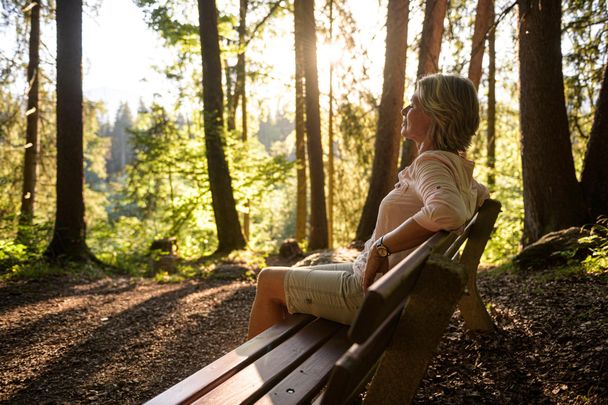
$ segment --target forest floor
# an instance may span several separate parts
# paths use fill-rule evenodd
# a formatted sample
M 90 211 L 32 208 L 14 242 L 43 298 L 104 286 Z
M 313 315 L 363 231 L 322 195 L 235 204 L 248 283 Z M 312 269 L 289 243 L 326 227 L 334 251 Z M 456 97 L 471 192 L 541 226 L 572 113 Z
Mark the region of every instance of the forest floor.
M 254 282 L 227 268 L 205 279 L 164 284 L 142 279 L 118 277 L 89 280 L 72 277 L 62 277 L 0 282 L 0 403 L 141 403 L 173 385 L 244 341 L 249 310 L 255 291 Z M 456 313 L 416 396 L 416 403 L 608 403 L 608 284 L 605 277 L 546 272 L 533 274 L 512 273 L 495 269 L 480 272 L 480 289 L 499 328 L 490 335 L 465 334 L 461 320 Z

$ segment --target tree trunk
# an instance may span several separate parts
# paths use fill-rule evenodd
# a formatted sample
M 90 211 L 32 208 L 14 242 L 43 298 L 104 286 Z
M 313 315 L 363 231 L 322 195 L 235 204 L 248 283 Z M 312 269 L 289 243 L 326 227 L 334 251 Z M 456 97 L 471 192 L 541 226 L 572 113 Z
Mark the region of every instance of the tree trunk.
M 29 60 L 27 70 L 28 89 L 26 139 L 26 143 L 23 174 L 23 186 L 21 200 L 20 221 L 20 225 L 25 226 L 31 226 L 33 221 L 37 174 L 38 148 L 38 135 L 37 131 L 39 111 L 38 106 L 39 70 L 40 21 L 40 6 L 39 1 L 33 0 L 29 5 L 30 21 L 29 52 Z M 18 239 L 27 243 L 25 236 L 20 228 Z
M 296 208 L 296 230 L 295 237 L 298 242 L 303 242 L 306 236 L 307 206 L 306 147 L 305 126 L 305 113 L 304 84 L 303 79 L 304 71 L 302 33 L 302 10 L 300 1 L 296 1 L 294 5 L 294 38 L 295 60 L 295 114 L 296 150 L 297 193 Z
M 305 82 L 306 120 L 307 141 L 311 191 L 311 206 L 310 229 L 308 248 L 311 250 L 328 248 L 328 239 L 325 194 L 325 185 L 323 165 L 323 156 L 321 140 L 319 96 L 316 50 L 316 26 L 314 14 L 314 0 L 296 0 L 302 12 L 302 31 L 303 55 Z
M 334 176 L 334 143 L 333 120 L 333 61 L 330 60 L 329 73 L 329 101 L 328 124 L 328 246 L 331 250 L 333 246 L 333 222 L 334 217 L 333 213 L 334 199 Z M 333 43 L 333 0 L 329 0 L 329 14 L 330 26 L 329 37 L 330 43 Z
M 419 64 L 417 72 L 417 79 L 425 75 L 437 72 L 439 68 L 439 59 L 441 48 L 441 42 L 444 29 L 443 25 L 447 9 L 447 0 L 426 0 L 426 6 L 420 45 L 420 49 Z
M 476 12 L 476 17 L 472 42 L 472 47 L 469 68 L 468 77 L 473 83 L 476 89 L 478 90 L 482 73 L 482 65 L 486 38 L 488 31 L 492 24 L 493 17 L 492 19 L 493 0 L 478 0 Z
M 231 68 L 226 59 L 224 61 L 224 70 L 226 82 L 226 125 L 228 131 L 234 131 L 236 128 L 236 122 L 235 118 L 236 112 L 236 91 L 233 87 L 232 75 Z
M 248 0 L 240 0 L 239 16 L 240 20 L 238 31 L 239 39 L 240 52 L 238 56 L 237 67 L 237 89 L 240 96 L 241 103 L 242 139 L 245 148 L 247 147 L 248 133 L 247 110 L 246 81 L 246 60 L 245 56 L 246 44 L 246 19 L 248 4 Z M 250 239 L 250 202 L 249 199 L 246 203 L 246 211 L 243 216 L 243 230 L 244 236 L 247 241 Z
M 53 259 L 62 258 L 75 261 L 85 261 L 91 258 L 85 239 L 85 223 L 84 218 L 85 210 L 83 192 L 83 103 L 81 62 L 82 58 L 82 0 L 56 2 L 57 41 L 57 103 L 56 107 L 57 121 L 57 169 L 56 196 L 57 202 L 53 237 L 45 253 L 46 256 Z
M 564 93 L 562 66 L 561 41 L 561 2 L 540 2 L 529 0 L 519 0 L 520 20 L 519 43 L 520 75 L 520 119 L 522 147 L 522 168 L 524 192 L 524 232 L 522 241 L 525 246 L 537 240 L 546 233 L 576 225 L 582 224 L 586 218 L 581 188 L 576 179 L 572 155 Z
M 495 185 L 495 151 L 496 133 L 495 129 L 496 125 L 496 99 L 495 95 L 496 79 L 496 67 L 495 63 L 496 59 L 495 42 L 495 26 L 488 34 L 488 54 L 489 58 L 488 75 L 488 94 L 487 133 L 487 142 L 486 149 L 487 160 L 486 164 L 488 169 L 487 184 L 488 188 L 492 191 Z M 492 0 L 490 0 L 490 24 L 494 24 L 494 5 Z
M 387 29 L 385 63 L 383 76 L 384 78 L 374 150 L 374 158 L 369 188 L 362 215 L 357 228 L 355 239 L 359 241 L 364 241 L 370 237 L 376 224 L 379 206 L 381 201 L 395 184 L 399 153 L 401 116 L 401 110 L 403 105 L 407 42 L 407 33 L 409 17 L 409 0 L 389 0 L 387 15 Z
M 224 139 L 222 77 L 219 42 L 217 27 L 217 13 L 215 0 L 198 0 L 199 14 L 199 27 L 202 47 L 204 120 L 206 153 L 213 207 L 218 237 L 218 244 L 217 253 L 225 253 L 245 247 L 245 241 L 242 234 L 235 203 L 229 170 L 224 151 Z
M 588 211 L 592 220 L 594 220 L 600 215 L 608 215 L 608 165 L 605 160 L 608 155 L 608 62 L 605 68 L 604 75 L 598 99 L 593 123 L 587 147 L 581 181 Z
M 441 42 L 444 29 L 443 24 L 447 10 L 447 0 L 427 0 L 426 4 L 420 43 L 419 54 L 419 62 L 417 72 L 417 80 L 423 76 L 437 72 L 441 47 Z M 418 154 L 415 144 L 412 140 L 406 140 L 402 143 L 401 156 L 401 162 L 398 170 L 402 170 L 410 164 Z

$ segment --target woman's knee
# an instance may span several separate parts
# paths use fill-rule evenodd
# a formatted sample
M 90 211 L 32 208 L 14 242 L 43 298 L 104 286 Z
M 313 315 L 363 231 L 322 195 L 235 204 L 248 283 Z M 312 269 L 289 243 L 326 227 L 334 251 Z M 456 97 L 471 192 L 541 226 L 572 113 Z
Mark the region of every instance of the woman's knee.
M 265 268 L 257 275 L 257 293 L 269 298 L 277 298 L 281 301 L 285 301 L 284 283 L 285 275 L 288 269 L 278 268 Z

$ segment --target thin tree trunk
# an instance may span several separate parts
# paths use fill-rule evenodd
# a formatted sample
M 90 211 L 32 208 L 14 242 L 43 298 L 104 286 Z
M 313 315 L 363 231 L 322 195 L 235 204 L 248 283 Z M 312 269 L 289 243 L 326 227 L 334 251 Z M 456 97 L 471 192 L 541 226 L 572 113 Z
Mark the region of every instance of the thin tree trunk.
M 447 10 L 447 0 L 427 0 L 426 4 L 420 43 L 419 54 L 419 62 L 417 72 L 417 79 L 429 74 L 436 73 L 438 70 L 441 47 L 441 42 L 444 29 L 443 25 Z M 402 170 L 406 167 L 414 160 L 418 153 L 414 142 L 410 140 L 406 140 L 402 143 L 401 156 L 401 162 L 398 170 Z
M 468 77 L 473 83 L 477 90 L 479 87 L 480 81 L 482 74 L 482 65 L 486 39 L 488 31 L 492 24 L 493 4 L 493 0 L 478 0 L 476 11 L 476 17 L 472 42 L 472 47 L 469 68 Z
M 224 68 L 226 83 L 226 125 L 228 131 L 234 131 L 236 128 L 236 122 L 235 118 L 236 114 L 236 89 L 233 88 L 232 74 L 230 65 L 229 65 L 227 60 L 224 60 Z
M 56 4 L 57 40 L 57 168 L 56 195 L 57 203 L 53 236 L 45 253 L 48 258 L 63 258 L 75 261 L 85 261 L 91 258 L 85 239 L 85 210 L 83 192 L 84 175 L 83 162 L 83 103 L 81 62 L 82 58 L 82 0 L 60 1 Z
M 496 67 L 495 62 L 496 58 L 495 43 L 495 28 L 492 28 L 488 34 L 488 54 L 489 58 L 488 75 L 488 90 L 487 141 L 487 167 L 488 169 L 487 184 L 490 190 L 493 190 L 495 185 L 495 167 L 496 119 L 496 99 L 495 95 L 496 79 Z M 492 0 L 490 0 L 490 23 L 494 24 L 494 5 Z
M 370 237 L 375 226 L 380 202 L 393 186 L 396 180 L 396 171 L 399 157 L 400 127 L 402 120 L 400 112 L 403 106 L 407 42 L 407 33 L 409 17 L 409 0 L 389 0 L 387 15 L 386 53 L 385 57 L 384 78 L 377 128 L 370 186 L 356 234 L 355 239 L 359 241 L 364 241 Z
M 576 225 L 582 224 L 586 218 L 581 188 L 576 179 L 570 141 L 563 83 L 561 44 L 561 2 L 540 2 L 530 0 L 519 0 L 520 17 L 519 46 L 520 72 L 520 117 L 522 148 L 522 167 L 524 195 L 524 232 L 522 240 L 524 245 L 534 242 L 546 233 Z
M 227 253 L 233 250 L 243 248 L 245 243 L 241 230 L 235 203 L 229 170 L 224 151 L 224 132 L 223 113 L 222 74 L 220 58 L 219 38 L 217 28 L 217 13 L 215 0 L 198 0 L 199 14 L 199 27 L 201 40 L 203 72 L 203 90 L 205 141 L 212 201 L 219 243 L 216 253 Z
M 327 219 L 325 197 L 325 185 L 323 165 L 323 156 L 321 140 L 319 99 L 316 48 L 316 26 L 314 14 L 314 0 L 296 0 L 301 8 L 302 12 L 303 59 L 304 63 L 306 111 L 306 128 L 311 191 L 311 207 L 310 228 L 308 248 L 311 250 L 328 248 Z
M 330 250 L 333 246 L 333 222 L 334 217 L 333 213 L 334 197 L 334 152 L 333 111 L 333 61 L 330 61 L 329 72 L 329 101 L 328 124 L 328 243 Z M 330 24 L 329 38 L 331 43 L 333 43 L 333 0 L 329 0 L 329 4 L 330 10 L 329 14 Z
M 300 1 L 296 1 L 294 5 L 294 38 L 295 60 L 295 108 L 296 156 L 297 189 L 296 212 L 296 230 L 295 237 L 298 242 L 303 242 L 306 236 L 307 206 L 306 146 L 305 127 L 305 113 L 304 84 L 304 69 L 302 35 L 302 13 Z
M 608 62 L 605 69 L 599 96 L 596 105 L 594 120 L 587 147 L 581 181 L 586 201 L 586 204 L 592 220 L 594 220 L 600 215 L 608 215 L 608 165 L 605 160 L 608 155 Z
M 30 22 L 29 51 L 29 60 L 27 69 L 28 91 L 27 112 L 26 143 L 23 172 L 23 185 L 21 201 L 20 222 L 20 226 L 28 226 L 32 225 L 34 214 L 34 209 L 36 190 L 38 153 L 38 122 L 39 110 L 38 106 L 39 86 L 39 57 L 40 35 L 40 4 L 38 0 L 34 0 L 29 4 Z M 25 235 L 20 227 L 18 239 L 27 243 L 28 241 L 24 239 Z
M 248 4 L 248 0 L 240 0 L 239 16 L 240 20 L 238 31 L 239 39 L 240 52 L 238 56 L 237 67 L 237 87 L 241 102 L 242 139 L 245 148 L 247 147 L 248 133 L 247 110 L 246 81 L 246 57 L 245 53 L 246 47 L 246 19 Z M 244 236 L 247 241 L 250 239 L 250 202 L 249 199 L 246 203 L 246 211 L 243 217 L 243 230 Z
M 419 64 L 417 72 L 417 79 L 425 75 L 437 72 L 439 69 L 439 59 L 441 48 L 441 42 L 444 30 L 444 21 L 447 9 L 447 0 L 427 0 L 420 45 L 420 49 Z

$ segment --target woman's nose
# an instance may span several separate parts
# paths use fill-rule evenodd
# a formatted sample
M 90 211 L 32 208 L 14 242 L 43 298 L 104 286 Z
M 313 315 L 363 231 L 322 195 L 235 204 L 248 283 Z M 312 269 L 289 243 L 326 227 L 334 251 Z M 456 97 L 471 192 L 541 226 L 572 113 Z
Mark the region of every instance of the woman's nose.
M 406 116 L 410 109 L 412 108 L 411 105 L 409 105 L 407 106 L 401 110 L 401 114 L 404 116 Z

